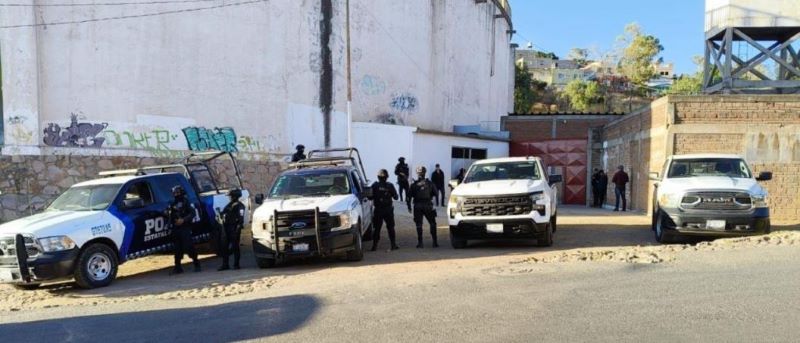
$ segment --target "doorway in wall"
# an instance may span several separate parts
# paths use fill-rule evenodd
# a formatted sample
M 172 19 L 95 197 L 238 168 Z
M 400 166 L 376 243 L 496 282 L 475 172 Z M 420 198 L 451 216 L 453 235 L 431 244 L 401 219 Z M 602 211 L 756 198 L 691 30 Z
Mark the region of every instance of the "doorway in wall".
M 536 156 L 541 158 L 546 166 L 556 173 L 561 173 L 563 180 L 563 184 L 559 186 L 560 194 L 560 200 L 565 204 L 586 205 L 587 177 L 588 160 L 587 147 L 587 139 L 574 139 L 572 140 L 555 140 L 524 142 L 512 142 L 510 146 L 510 156 Z

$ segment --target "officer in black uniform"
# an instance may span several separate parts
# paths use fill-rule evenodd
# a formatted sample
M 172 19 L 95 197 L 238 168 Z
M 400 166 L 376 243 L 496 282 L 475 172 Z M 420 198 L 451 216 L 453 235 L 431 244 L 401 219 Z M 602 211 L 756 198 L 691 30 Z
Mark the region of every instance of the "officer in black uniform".
M 292 156 L 292 162 L 297 162 L 306 159 L 306 155 L 304 153 L 304 149 L 305 149 L 304 145 L 301 144 L 296 146 L 296 151 Z
M 195 272 L 200 272 L 201 268 L 192 239 L 191 223 L 196 214 L 194 209 L 187 197 L 184 188 L 180 185 L 172 187 L 172 192 L 174 199 L 170 204 L 166 211 L 166 216 L 171 227 L 174 247 L 174 268 L 171 274 L 177 274 L 184 273 L 181 265 L 181 261 L 185 253 L 189 255 L 193 262 Z
M 234 257 L 233 269 L 237 270 L 240 269 L 240 243 L 241 233 L 244 223 L 245 207 L 240 201 L 242 194 L 241 190 L 237 189 L 233 189 L 228 192 L 228 196 L 230 197 L 230 201 L 220 214 L 222 218 L 222 224 L 225 232 L 225 236 L 223 240 L 222 252 L 223 264 L 217 271 L 222 271 L 230 269 L 229 262 L 230 253 L 233 253 Z
M 407 198 L 407 205 L 409 212 L 412 212 L 412 200 L 414 205 L 413 212 L 413 216 L 416 227 L 418 242 L 417 248 L 423 248 L 422 237 L 423 217 L 427 220 L 430 226 L 430 232 L 433 242 L 433 248 L 438 247 L 436 221 L 436 213 L 432 201 L 435 197 L 436 191 L 434 184 L 428 179 L 426 179 L 426 168 L 420 165 L 416 170 L 418 178 L 410 187 Z
M 388 171 L 382 168 L 378 174 L 378 182 L 375 182 L 372 186 L 373 195 L 371 199 L 374 205 L 373 220 L 373 245 L 370 251 L 376 251 L 380 237 L 381 226 L 385 221 L 391 245 L 391 250 L 396 250 L 400 248 L 396 245 L 395 234 L 395 224 L 393 208 L 393 200 L 397 200 L 399 196 L 393 185 L 387 181 L 389 176 Z
M 410 171 L 409 170 L 408 164 L 405 163 L 405 157 L 400 157 L 396 166 L 394 172 L 397 177 L 397 181 L 399 190 L 399 198 L 402 202 L 404 198 L 403 196 L 405 192 L 406 197 L 408 197 L 409 185 L 409 179 L 408 181 Z

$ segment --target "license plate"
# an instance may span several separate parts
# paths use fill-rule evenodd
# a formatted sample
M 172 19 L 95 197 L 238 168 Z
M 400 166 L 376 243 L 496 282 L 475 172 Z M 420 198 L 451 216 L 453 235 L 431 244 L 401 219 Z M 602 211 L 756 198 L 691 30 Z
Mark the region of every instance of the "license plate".
M 13 281 L 12 271 L 10 270 L 0 270 L 0 282 L 8 282 Z
M 708 220 L 706 224 L 706 228 L 710 230 L 725 230 L 726 226 L 726 221 L 724 220 Z
M 292 250 L 295 252 L 307 252 L 309 249 L 309 244 L 305 243 L 300 243 L 302 244 L 296 244 L 292 246 Z
M 503 224 L 487 224 L 486 228 L 487 232 L 492 233 L 503 233 L 504 229 L 503 231 L 504 227 Z

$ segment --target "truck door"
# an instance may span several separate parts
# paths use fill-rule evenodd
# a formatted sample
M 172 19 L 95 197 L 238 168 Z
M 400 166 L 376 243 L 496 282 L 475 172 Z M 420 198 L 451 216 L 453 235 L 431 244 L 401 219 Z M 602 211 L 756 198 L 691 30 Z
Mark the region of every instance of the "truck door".
M 191 224 L 193 237 L 200 237 L 199 240 L 206 240 L 210 238 L 211 228 L 208 224 L 215 219 L 215 213 L 213 208 L 202 201 L 202 196 L 197 195 L 191 186 L 184 177 L 178 174 L 166 175 L 157 177 L 155 181 L 158 185 L 156 192 L 157 201 L 164 204 L 163 207 L 165 210 L 174 199 L 171 191 L 174 186 L 181 186 L 187 191 L 187 196 L 196 214 Z
M 362 210 L 363 215 L 362 222 L 362 230 L 368 228 L 372 223 L 373 209 L 372 202 L 365 196 L 364 189 L 366 186 L 362 181 L 357 172 L 353 171 L 351 175 L 356 193 L 357 198 L 359 199 Z
M 148 254 L 169 248 L 168 244 L 172 242 L 164 212 L 168 204 L 157 202 L 153 185 L 147 180 L 137 180 L 130 183 L 123 188 L 122 198 L 119 207 L 124 215 L 133 223 L 133 232 L 127 234 L 132 234 L 128 251 L 128 255 L 134 255 Z

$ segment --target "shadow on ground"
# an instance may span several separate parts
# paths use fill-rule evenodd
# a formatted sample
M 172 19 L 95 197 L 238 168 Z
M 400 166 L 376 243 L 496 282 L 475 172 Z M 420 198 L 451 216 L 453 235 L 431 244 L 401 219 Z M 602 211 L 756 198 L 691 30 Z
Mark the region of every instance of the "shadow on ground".
M 225 342 L 260 339 L 297 330 L 313 317 L 320 307 L 320 301 L 313 296 L 303 295 L 281 297 L 229 303 L 211 306 L 76 317 L 8 324 L 0 324 L 0 334 L 4 341 L 13 342 L 119 342 L 160 342 L 183 341 L 193 337 L 205 342 Z

